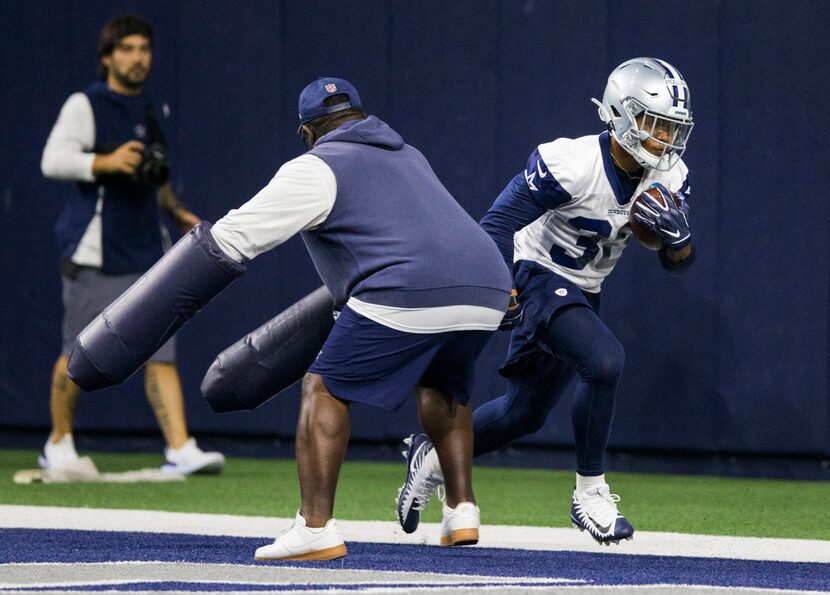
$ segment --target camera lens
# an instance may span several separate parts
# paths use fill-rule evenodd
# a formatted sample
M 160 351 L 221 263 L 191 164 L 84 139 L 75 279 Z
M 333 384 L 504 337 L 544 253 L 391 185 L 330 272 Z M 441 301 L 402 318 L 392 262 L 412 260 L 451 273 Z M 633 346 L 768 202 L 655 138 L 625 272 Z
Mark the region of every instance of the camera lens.
M 165 147 L 158 143 L 154 143 L 145 147 L 142 153 L 142 160 L 137 169 L 134 178 L 137 182 L 142 183 L 154 188 L 157 188 L 163 185 L 168 181 L 170 173 L 169 159 Z

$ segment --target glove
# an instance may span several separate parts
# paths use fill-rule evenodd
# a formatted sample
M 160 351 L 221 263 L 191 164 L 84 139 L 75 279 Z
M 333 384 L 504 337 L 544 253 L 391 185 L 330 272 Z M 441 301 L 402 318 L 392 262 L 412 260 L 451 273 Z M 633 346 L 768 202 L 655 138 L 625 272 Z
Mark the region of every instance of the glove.
M 518 325 L 522 318 L 523 312 L 522 304 L 518 300 L 518 295 L 517 290 L 513 287 L 511 294 L 506 313 L 499 326 L 499 330 L 511 330 Z
M 634 219 L 647 227 L 660 237 L 664 245 L 678 251 L 691 242 L 691 236 L 688 218 L 689 207 L 682 194 L 678 195 L 681 205 L 678 209 L 669 191 L 662 184 L 656 183 L 651 186 L 660 192 L 665 202 L 665 206 L 660 204 L 655 198 L 644 192 L 635 203 Z

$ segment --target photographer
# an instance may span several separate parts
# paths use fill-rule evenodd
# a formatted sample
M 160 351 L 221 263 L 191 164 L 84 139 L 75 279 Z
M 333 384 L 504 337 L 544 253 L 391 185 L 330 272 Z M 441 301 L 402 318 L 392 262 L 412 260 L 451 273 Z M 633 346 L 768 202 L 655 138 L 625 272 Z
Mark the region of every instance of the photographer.
M 77 334 L 161 257 L 169 241 L 159 219 L 159 208 L 169 215 L 183 233 L 198 223 L 200 219 L 179 202 L 167 181 L 169 174 L 168 157 L 155 106 L 141 90 L 151 66 L 153 33 L 150 25 L 138 16 L 122 15 L 107 23 L 99 39 L 99 81 L 67 99 L 47 141 L 40 168 L 47 178 L 77 182 L 56 226 L 61 253 L 64 312 L 62 352 L 54 367 L 50 395 L 52 430 L 39 463 L 46 469 L 71 469 L 78 460 L 72 437 L 72 421 L 81 390 L 67 375 L 67 361 Z M 173 339 L 161 347 L 145 368 L 145 390 L 167 444 L 164 470 L 182 473 L 219 472 L 225 463 L 222 454 L 202 452 L 189 435 L 186 426 L 181 386 L 175 363 L 175 347 Z

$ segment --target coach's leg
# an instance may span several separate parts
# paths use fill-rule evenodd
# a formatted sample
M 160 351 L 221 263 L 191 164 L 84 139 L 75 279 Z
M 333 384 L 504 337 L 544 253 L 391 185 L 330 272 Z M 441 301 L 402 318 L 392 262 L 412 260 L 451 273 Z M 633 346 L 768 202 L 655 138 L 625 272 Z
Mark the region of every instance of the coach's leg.
M 460 405 L 448 392 L 433 388 L 417 387 L 416 392 L 419 417 L 425 431 L 433 443 L 445 481 L 447 506 L 453 508 L 460 502 L 475 502 L 472 485 L 472 462 L 473 450 L 472 409 L 470 404 Z
M 333 516 L 334 501 L 339 472 L 343 462 L 350 433 L 350 415 L 348 403 L 340 400 L 331 394 L 320 375 L 308 372 L 303 379 L 301 404 L 296 435 L 296 455 L 301 495 L 301 515 L 305 518 L 307 527 L 315 528 L 324 527 Z

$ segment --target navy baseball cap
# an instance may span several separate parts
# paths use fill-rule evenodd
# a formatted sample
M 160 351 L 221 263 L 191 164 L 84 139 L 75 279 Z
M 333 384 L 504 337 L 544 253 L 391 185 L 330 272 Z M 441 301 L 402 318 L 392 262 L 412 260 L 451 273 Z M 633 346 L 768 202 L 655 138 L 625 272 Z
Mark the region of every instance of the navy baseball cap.
M 299 112 L 300 126 L 322 116 L 346 109 L 361 107 L 361 100 L 355 87 L 344 79 L 329 77 L 321 77 L 305 87 L 299 95 Z M 324 99 L 335 95 L 348 95 L 348 101 L 328 107 L 324 105 Z

